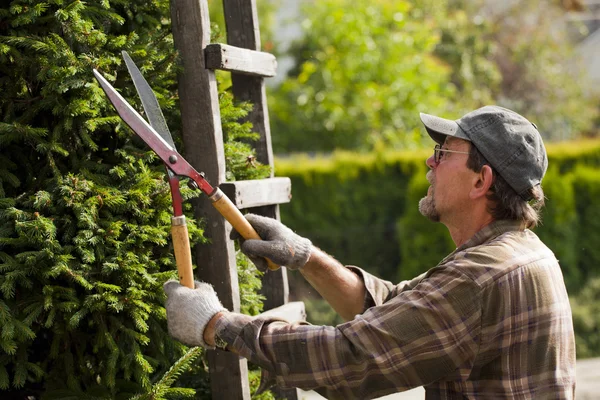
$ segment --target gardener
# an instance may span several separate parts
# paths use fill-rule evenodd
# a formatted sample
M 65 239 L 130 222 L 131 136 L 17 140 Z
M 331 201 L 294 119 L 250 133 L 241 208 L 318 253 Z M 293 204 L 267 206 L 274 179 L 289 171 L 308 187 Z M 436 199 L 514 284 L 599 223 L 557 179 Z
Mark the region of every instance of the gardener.
M 537 225 L 544 198 L 540 184 L 547 167 L 546 153 L 537 127 L 521 116 L 504 108 L 487 106 L 469 113 L 456 122 L 421 113 L 421 119 L 436 145 L 434 153 L 427 161 L 429 190 L 418 206 L 423 215 L 446 226 L 457 248 L 437 265 L 421 276 L 395 285 L 377 278 L 356 267 L 344 266 L 277 221 L 253 215 L 246 217 L 265 241 L 247 240 L 240 247 L 260 268 L 266 269 L 265 257 L 300 272 L 347 322 L 335 327 L 288 323 L 277 318 L 253 317 L 229 312 L 222 307 L 211 286 L 205 283 L 196 283 L 196 289 L 189 289 L 174 281 L 165 284 L 169 331 L 177 339 L 189 345 L 224 348 L 247 358 L 264 369 L 263 386 L 276 382 L 282 386 L 313 389 L 328 398 L 349 399 L 368 399 L 424 385 L 428 399 L 501 398 L 570 399 L 574 397 L 575 377 L 575 350 L 571 311 L 560 268 L 555 256 L 530 229 Z

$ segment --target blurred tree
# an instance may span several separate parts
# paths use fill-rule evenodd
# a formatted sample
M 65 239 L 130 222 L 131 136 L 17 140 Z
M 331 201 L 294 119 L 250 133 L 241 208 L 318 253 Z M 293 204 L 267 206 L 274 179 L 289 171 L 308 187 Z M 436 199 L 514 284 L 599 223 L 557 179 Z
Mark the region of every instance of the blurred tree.
M 516 110 L 536 122 L 547 139 L 570 139 L 591 130 L 598 115 L 598 99 L 584 96 L 581 70 L 563 18 L 566 10 L 578 9 L 577 2 L 535 0 L 528 2 L 492 2 L 481 0 L 408 1 L 326 0 L 312 3 L 304 7 L 303 37 L 290 48 L 296 64 L 285 81 L 271 90 L 270 105 L 274 135 L 273 140 L 276 151 L 282 153 L 297 151 L 330 151 L 337 148 L 368 150 L 384 147 L 410 147 L 420 144 L 421 134 L 418 112 L 423 111 L 454 118 L 485 104 L 498 104 Z
M 567 11 L 583 11 L 585 8 L 584 0 L 554 0 Z
M 454 93 L 453 87 L 447 84 L 449 69 L 432 54 L 440 38 L 435 28 L 445 8 L 445 1 L 363 0 L 322 0 L 305 7 L 304 12 L 306 16 L 302 23 L 304 35 L 291 49 L 296 67 L 290 71 L 288 79 L 271 92 L 270 105 L 274 134 L 273 141 L 277 152 L 302 151 L 329 151 L 336 148 L 355 149 L 371 149 L 386 146 L 409 146 L 419 142 L 418 111 L 441 112 Z
M 573 46 L 569 38 L 562 3 L 535 0 L 526 2 L 518 2 L 501 10 L 483 11 L 487 13 L 491 28 L 491 38 L 496 44 L 493 58 L 502 76 L 500 91 L 495 94 L 497 103 L 519 111 L 537 124 L 545 137 L 554 140 L 563 140 L 575 138 L 589 130 L 598 114 L 598 98 L 589 98 L 584 95 L 585 72 L 579 63 Z
M 493 58 L 496 45 L 491 36 L 490 22 L 481 16 L 469 11 L 468 6 L 472 2 L 459 0 L 449 0 L 447 17 L 440 22 L 441 38 L 435 50 L 436 55 L 449 65 L 451 71 L 450 78 L 456 87 L 459 94 L 460 100 L 455 103 L 448 104 L 448 108 L 452 109 L 454 118 L 480 106 L 494 103 L 494 97 L 500 87 L 502 76 Z
M 458 114 L 486 104 L 493 103 L 513 109 L 528 117 L 537 124 L 546 139 L 563 140 L 574 138 L 586 133 L 591 129 L 598 115 L 598 98 L 584 95 L 585 73 L 571 42 L 564 17 L 565 10 L 579 10 L 580 2 L 536 0 L 527 2 L 512 2 L 496 3 L 483 0 L 449 0 L 448 17 L 442 24 L 442 39 L 435 52 L 452 67 L 452 81 L 458 88 L 462 110 Z
M 600 278 L 596 277 L 589 280 L 580 292 L 575 296 L 570 298 L 573 316 L 573 321 L 576 337 L 576 352 L 578 358 L 583 358 L 596 357 L 600 356 Z

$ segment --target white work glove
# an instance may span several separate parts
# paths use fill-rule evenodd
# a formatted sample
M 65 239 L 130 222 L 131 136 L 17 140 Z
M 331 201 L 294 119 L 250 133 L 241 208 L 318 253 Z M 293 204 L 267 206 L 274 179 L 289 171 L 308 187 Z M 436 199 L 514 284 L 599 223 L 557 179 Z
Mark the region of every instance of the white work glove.
M 207 283 L 195 281 L 195 288 L 193 289 L 184 286 L 174 280 L 170 280 L 163 285 L 164 290 L 167 295 L 166 307 L 168 328 L 169 334 L 177 340 L 189 346 L 200 346 L 214 350 L 214 347 L 207 345 L 204 340 L 203 334 L 208 323 L 217 312 L 227 311 L 220 302 L 212 286 Z
M 248 213 L 245 217 L 263 240 L 257 240 L 253 239 L 243 240 L 237 232 L 232 232 L 232 239 L 240 239 L 240 246 L 241 250 L 256 266 L 259 270 L 263 272 L 267 270 L 267 263 L 266 258 L 281 266 L 285 266 L 289 269 L 298 269 L 303 267 L 307 262 L 311 254 L 312 246 L 311 241 L 298 235 L 280 222 L 274 219 Z

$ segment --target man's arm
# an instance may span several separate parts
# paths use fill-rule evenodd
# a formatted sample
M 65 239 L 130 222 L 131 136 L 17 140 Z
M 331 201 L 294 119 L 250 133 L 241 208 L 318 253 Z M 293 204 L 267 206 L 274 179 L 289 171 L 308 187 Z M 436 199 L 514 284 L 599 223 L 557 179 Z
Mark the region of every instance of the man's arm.
M 356 315 L 362 313 L 364 308 L 364 302 L 366 290 L 365 285 L 361 277 L 321 250 L 313 246 L 309 260 L 300 270 L 303 276 L 334 309 L 344 320 L 349 321 L 353 319 Z
M 334 309 L 343 318 L 347 321 L 351 320 L 358 314 L 363 313 L 364 301 L 366 291 L 364 283 L 361 277 L 344 266 L 339 262 L 321 250 L 313 247 L 311 254 L 308 261 L 300 270 L 302 274 L 305 278 Z M 215 345 L 214 337 L 216 324 L 223 315 L 223 313 L 217 313 L 209 322 L 204 332 L 204 340 L 210 347 Z
M 443 269 L 379 306 L 371 308 L 350 321 L 335 327 L 309 325 L 301 323 L 291 323 L 268 317 L 254 317 L 228 312 L 217 313 L 204 332 L 204 341 L 210 346 L 214 341 L 215 334 L 226 344 L 228 350 L 248 359 L 264 369 L 263 383 L 269 385 L 275 378 L 279 386 L 298 387 L 308 390 L 313 389 L 330 398 L 368 398 L 375 393 L 381 395 L 423 385 L 443 378 L 466 379 L 471 372 L 468 368 L 458 369 L 469 364 L 479 349 L 480 342 L 482 292 L 475 282 L 453 269 Z M 179 315 L 186 320 L 179 325 L 191 325 L 195 319 L 192 312 L 183 312 Z M 167 308 L 169 325 L 176 323 L 169 313 Z M 191 306 L 183 302 L 176 305 L 184 309 Z
M 363 312 L 364 308 L 366 288 L 361 276 L 347 268 L 332 257 L 314 246 L 309 240 L 300 236 L 277 220 L 248 213 L 246 217 L 248 221 L 256 230 L 263 240 L 246 240 L 241 243 L 241 249 L 256 265 L 260 270 L 266 270 L 266 258 L 291 270 L 300 270 L 305 278 L 345 320 L 352 320 L 354 316 Z

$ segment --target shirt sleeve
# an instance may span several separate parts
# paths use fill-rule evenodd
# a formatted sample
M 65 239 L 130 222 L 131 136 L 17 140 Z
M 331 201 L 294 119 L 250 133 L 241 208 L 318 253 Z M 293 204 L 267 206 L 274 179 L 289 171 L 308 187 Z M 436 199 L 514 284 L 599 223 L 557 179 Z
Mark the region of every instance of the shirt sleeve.
M 425 275 L 425 273 L 411 280 L 403 281 L 396 285 L 393 284 L 389 281 L 381 279 L 356 266 L 345 266 L 349 269 L 361 277 L 365 285 L 366 291 L 365 295 L 363 312 L 371 307 L 381 305 L 388 300 L 405 290 L 409 290 L 413 288 L 422 280 Z
M 281 387 L 297 387 L 307 390 L 315 390 L 330 399 L 372 398 L 428 384 L 441 379 L 457 379 L 468 376 L 478 349 L 481 313 L 481 295 L 479 287 L 470 279 L 454 269 L 437 267 L 410 289 L 403 290 L 383 304 L 372 307 L 351 321 L 334 327 L 314 326 L 304 323 L 291 324 L 277 319 L 261 317 L 251 317 L 230 313 L 219 320 L 216 327 L 217 334 L 227 342 L 231 350 L 263 368 L 266 372 L 265 380 L 274 379 Z

